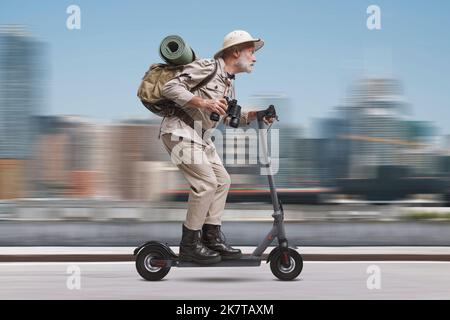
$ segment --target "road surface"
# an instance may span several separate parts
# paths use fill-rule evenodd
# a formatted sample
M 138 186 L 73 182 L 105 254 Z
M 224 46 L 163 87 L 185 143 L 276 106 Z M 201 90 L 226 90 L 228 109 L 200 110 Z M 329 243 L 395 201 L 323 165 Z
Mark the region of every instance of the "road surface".
M 258 268 L 232 268 L 172 269 L 162 282 L 148 282 L 141 279 L 136 272 L 133 262 L 43 263 L 0 263 L 0 299 L 181 299 L 208 299 L 219 300 L 230 299 L 234 300 L 245 299 L 422 299 L 450 299 L 450 262 L 403 261 L 399 262 L 386 261 L 342 262 L 323 262 L 306 261 L 301 275 L 296 281 L 284 282 L 277 280 L 272 274 L 268 265 L 264 264 Z

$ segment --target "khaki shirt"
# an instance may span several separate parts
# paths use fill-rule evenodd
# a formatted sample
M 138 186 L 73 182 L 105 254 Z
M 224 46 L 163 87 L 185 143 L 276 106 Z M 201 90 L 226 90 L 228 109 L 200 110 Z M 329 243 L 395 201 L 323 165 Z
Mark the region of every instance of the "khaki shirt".
M 214 71 L 215 60 L 211 59 L 203 59 L 197 60 L 185 66 L 181 72 L 171 80 L 164 85 L 163 90 L 163 96 L 168 99 L 173 101 L 183 108 L 183 110 L 191 116 L 193 120 L 201 122 L 201 129 L 208 130 L 216 127 L 218 122 L 210 120 L 210 112 L 206 110 L 185 106 L 195 95 L 207 99 L 220 99 L 226 96 L 231 98 L 235 98 L 233 81 L 228 78 L 223 59 L 218 60 L 217 72 L 210 82 L 201 88 L 193 92 L 191 90 Z M 207 134 L 204 140 L 201 136 L 201 131 L 195 131 L 188 125 L 177 117 L 165 117 L 161 125 L 161 134 L 170 133 L 175 136 L 182 137 L 200 144 L 213 147 L 213 143 Z M 247 126 L 247 112 L 242 111 L 240 121 L 240 126 Z M 227 124 L 230 120 L 223 115 L 220 119 Z

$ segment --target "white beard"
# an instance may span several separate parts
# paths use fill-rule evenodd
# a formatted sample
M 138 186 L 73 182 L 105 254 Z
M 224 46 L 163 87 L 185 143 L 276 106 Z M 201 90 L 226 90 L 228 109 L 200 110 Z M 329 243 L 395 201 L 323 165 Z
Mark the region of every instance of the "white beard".
M 235 64 L 241 72 L 245 72 L 250 73 L 252 72 L 252 63 L 247 61 L 244 56 L 241 55 L 236 61 Z

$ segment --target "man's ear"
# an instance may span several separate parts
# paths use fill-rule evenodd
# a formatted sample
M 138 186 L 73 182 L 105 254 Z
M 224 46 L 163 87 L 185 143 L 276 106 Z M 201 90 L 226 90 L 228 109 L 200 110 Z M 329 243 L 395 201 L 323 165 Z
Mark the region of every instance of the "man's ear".
M 240 48 L 235 48 L 233 51 L 233 57 L 237 59 L 240 56 L 241 52 L 239 49 Z

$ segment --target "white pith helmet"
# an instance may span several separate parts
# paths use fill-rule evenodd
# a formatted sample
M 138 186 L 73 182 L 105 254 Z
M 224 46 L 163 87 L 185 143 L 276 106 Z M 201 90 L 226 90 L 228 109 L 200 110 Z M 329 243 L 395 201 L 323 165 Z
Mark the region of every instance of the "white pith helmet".
M 224 50 L 236 45 L 249 42 L 254 42 L 255 44 L 255 51 L 256 51 L 263 47 L 264 43 L 264 41 L 260 39 L 254 38 L 247 32 L 242 30 L 236 30 L 231 32 L 224 37 L 224 40 L 222 48 L 214 55 L 214 58 L 217 59 L 222 56 Z

